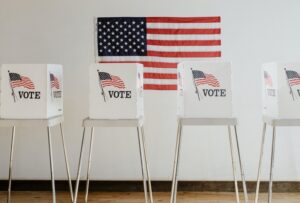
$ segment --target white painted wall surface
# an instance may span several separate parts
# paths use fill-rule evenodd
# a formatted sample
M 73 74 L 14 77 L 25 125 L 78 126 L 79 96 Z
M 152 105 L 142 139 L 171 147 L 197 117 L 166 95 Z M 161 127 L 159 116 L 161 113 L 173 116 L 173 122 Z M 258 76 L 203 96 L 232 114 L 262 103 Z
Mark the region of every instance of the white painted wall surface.
M 270 61 L 300 61 L 300 2 L 296 0 L 281 1 L 277 0 L 254 0 L 250 1 L 232 0 L 150 0 L 53 0 L 49 1 L 33 0 L 20 1 L 16 0 L 0 0 L 0 63 L 56 63 L 64 65 L 65 109 L 65 121 L 64 125 L 72 175 L 75 177 L 82 133 L 81 120 L 88 115 L 88 67 L 94 60 L 93 18 L 97 16 L 211 16 L 218 15 L 222 16 L 223 59 L 232 62 L 234 102 L 234 111 L 239 120 L 238 128 L 243 159 L 248 180 L 254 180 L 256 175 L 261 134 L 261 94 L 260 69 L 262 63 Z M 184 129 L 182 160 L 180 168 L 180 178 L 186 180 L 231 180 L 232 176 L 227 132 L 225 127 L 191 128 Z M 172 91 L 146 91 L 145 96 L 146 132 L 151 174 L 154 180 L 167 180 L 171 178 L 176 132 L 176 93 Z M 141 178 L 138 156 L 138 147 L 134 129 L 96 129 L 92 173 L 93 179 L 110 180 L 132 180 Z M 49 168 L 46 129 L 31 129 L 17 129 L 15 158 L 13 177 L 17 179 L 49 179 Z M 278 129 L 277 150 L 274 175 L 276 180 L 300 180 L 300 161 L 297 157 L 300 152 L 299 128 L 287 129 Z M 8 174 L 10 135 L 10 129 L 0 129 L 0 179 L 6 179 Z M 64 179 L 66 174 L 58 128 L 53 131 L 55 175 L 59 179 Z M 267 179 L 267 169 L 270 162 L 265 162 L 263 176 Z M 266 151 L 270 151 L 270 134 L 268 134 Z M 267 152 L 265 157 L 270 157 Z

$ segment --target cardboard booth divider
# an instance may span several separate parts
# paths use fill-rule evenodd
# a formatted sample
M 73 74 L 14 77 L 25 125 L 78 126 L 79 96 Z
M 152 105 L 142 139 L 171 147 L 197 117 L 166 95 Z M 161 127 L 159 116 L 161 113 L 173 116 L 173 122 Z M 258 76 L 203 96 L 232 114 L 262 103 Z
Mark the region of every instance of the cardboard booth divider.
M 45 119 L 63 114 L 63 71 L 61 65 L 49 64 L 4 64 L 1 68 L 1 89 L 0 118 L 7 119 Z
M 143 64 L 125 63 L 96 63 L 91 65 L 90 64 L 89 75 L 89 117 L 93 119 L 133 119 L 143 117 Z
M 228 118 L 232 117 L 232 103 L 231 80 L 231 64 L 227 62 L 219 62 L 199 61 L 187 62 L 183 62 L 178 65 L 178 77 L 177 112 L 179 117 L 192 118 Z
M 266 63 L 262 65 L 262 83 L 263 115 L 269 117 L 281 119 L 291 119 L 300 118 L 300 68 L 300 62 L 272 62 L 270 63 Z

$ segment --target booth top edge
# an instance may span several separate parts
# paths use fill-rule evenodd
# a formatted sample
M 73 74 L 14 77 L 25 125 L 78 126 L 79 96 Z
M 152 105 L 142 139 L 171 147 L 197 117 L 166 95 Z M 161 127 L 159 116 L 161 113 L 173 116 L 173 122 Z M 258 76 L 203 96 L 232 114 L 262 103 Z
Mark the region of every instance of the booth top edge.
M 300 66 L 300 61 L 269 61 L 271 62 L 266 62 L 262 63 L 263 67 L 265 65 L 280 65 L 295 64 L 299 64 Z
M 215 60 L 211 61 L 213 60 L 204 60 L 202 61 L 183 61 L 179 63 L 178 64 L 178 65 L 191 64 L 200 64 L 198 63 L 205 64 L 227 64 L 231 65 L 233 63 L 229 61 Z
M 37 66 L 50 66 L 48 65 L 53 66 L 62 66 L 62 64 L 50 63 L 51 64 L 36 63 L 15 63 L 7 64 L 9 63 L 7 63 L 1 64 L 1 67 L 6 66 L 12 66 L 23 65 L 30 66 L 28 65 Z

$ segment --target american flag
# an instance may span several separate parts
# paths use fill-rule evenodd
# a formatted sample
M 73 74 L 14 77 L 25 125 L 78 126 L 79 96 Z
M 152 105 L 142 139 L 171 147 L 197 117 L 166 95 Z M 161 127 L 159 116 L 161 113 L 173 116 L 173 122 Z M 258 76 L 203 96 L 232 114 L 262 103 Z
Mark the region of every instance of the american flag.
M 187 61 L 221 57 L 221 38 L 220 17 L 107 17 L 107 18 L 97 18 L 97 62 L 106 63 L 142 63 L 144 66 L 144 89 L 151 90 L 177 90 L 177 66 L 178 62 Z
M 192 70 L 192 74 L 195 82 L 197 86 L 206 84 L 213 87 L 218 87 L 220 86 L 219 82 L 215 76 L 211 74 L 207 74 L 202 71 L 196 70 Z
M 107 86 L 112 86 L 116 87 L 120 89 L 124 89 L 125 87 L 125 85 L 123 81 L 120 77 L 112 75 L 106 72 L 98 72 L 100 83 L 100 84 L 103 88 Z
M 286 70 L 286 73 L 288 80 L 290 86 L 299 85 L 300 83 L 300 79 L 299 74 L 295 71 L 290 70 Z
M 58 79 L 57 76 L 56 78 L 54 74 L 50 73 L 51 88 L 55 88 L 58 89 L 60 88 L 60 84 Z
M 264 72 L 264 80 L 266 85 L 272 87 L 273 85 L 272 79 L 269 73 L 265 71 Z
M 34 83 L 32 82 L 30 78 L 23 76 L 21 76 L 21 75 L 17 73 L 13 73 L 9 72 L 10 83 L 12 88 L 21 87 L 23 87 L 29 89 L 35 89 Z

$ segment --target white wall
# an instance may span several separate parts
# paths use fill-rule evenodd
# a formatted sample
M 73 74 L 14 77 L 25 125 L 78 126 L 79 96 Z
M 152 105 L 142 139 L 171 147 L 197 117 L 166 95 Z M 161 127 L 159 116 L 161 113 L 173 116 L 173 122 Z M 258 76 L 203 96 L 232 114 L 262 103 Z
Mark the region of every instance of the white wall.
M 81 124 L 82 119 L 87 116 L 88 65 L 94 61 L 93 36 L 93 17 L 98 16 L 203 16 L 218 15 L 222 16 L 223 60 L 232 61 L 234 84 L 234 110 L 240 124 L 238 128 L 242 153 L 247 179 L 254 180 L 256 175 L 261 134 L 261 112 L 260 67 L 263 62 L 282 60 L 298 60 L 300 55 L 300 2 L 296 0 L 267 0 L 263 1 L 257 0 L 248 1 L 234 0 L 150 0 L 53 0 L 49 1 L 33 0 L 20 1 L 16 0 L 0 0 L 0 63 L 59 63 L 64 65 L 65 91 L 65 131 L 73 177 L 76 172 L 82 131 Z M 180 178 L 190 180 L 228 180 L 232 178 L 227 134 L 225 127 L 200 129 L 196 128 L 186 128 L 183 143 L 182 165 L 180 169 Z M 175 92 L 165 92 L 147 91 L 145 95 L 146 127 L 151 174 L 154 179 L 165 180 L 170 179 L 173 160 L 176 131 L 175 109 L 176 105 Z M 93 174 L 93 179 L 140 179 L 140 173 L 136 135 L 134 129 L 103 129 L 96 131 L 97 135 L 95 140 Z M 46 129 L 17 129 L 14 171 L 13 176 L 18 179 L 49 179 L 49 171 Z M 278 143 L 275 167 L 275 179 L 284 180 L 300 180 L 300 161 L 297 156 L 300 152 L 300 139 L 297 127 L 284 133 L 282 129 L 278 130 Z M 0 129 L 0 179 L 6 179 L 8 172 L 10 129 Z M 55 175 L 60 179 L 66 177 L 58 128 L 54 129 Z M 263 175 L 267 178 L 267 161 Z M 267 145 L 270 145 L 269 135 Z

